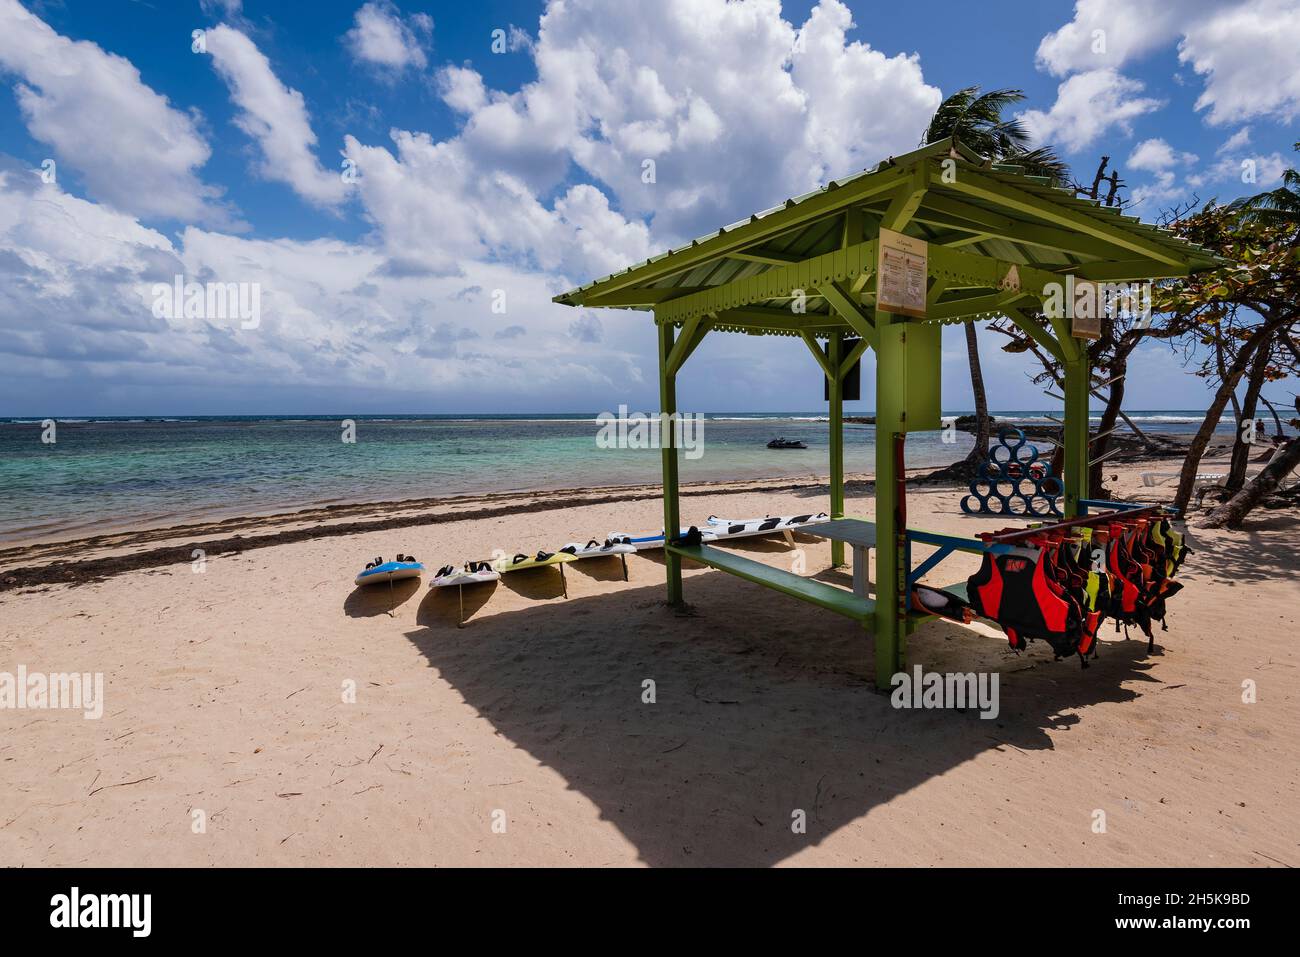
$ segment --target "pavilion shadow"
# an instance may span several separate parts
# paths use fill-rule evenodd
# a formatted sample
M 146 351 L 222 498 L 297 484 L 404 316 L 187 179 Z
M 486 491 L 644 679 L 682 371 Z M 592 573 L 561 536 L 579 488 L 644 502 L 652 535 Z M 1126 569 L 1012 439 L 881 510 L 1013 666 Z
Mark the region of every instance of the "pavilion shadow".
M 1052 663 L 1040 648 L 1017 658 L 1002 641 L 943 622 L 930 622 L 908 641 L 912 661 L 938 671 L 994 670 L 1000 674 L 1000 715 L 991 721 L 968 712 L 897 710 L 871 687 L 871 641 L 852 623 L 721 573 L 701 572 L 685 579 L 693 615 L 675 614 L 662 603 L 662 583 L 499 615 L 487 615 L 460 632 L 439 617 L 407 635 L 434 668 L 502 734 L 588 797 L 651 865 L 766 866 L 784 860 L 879 806 L 991 748 L 1051 749 L 1047 729 L 1066 729 L 1078 719 L 1062 712 L 1137 696 L 1122 683 L 1146 679 L 1145 642 L 1107 642 L 1094 666 L 1084 671 L 1073 662 Z M 791 815 L 797 808 L 807 812 L 807 834 L 792 834 Z M 657 704 L 641 703 L 646 681 L 653 681 Z

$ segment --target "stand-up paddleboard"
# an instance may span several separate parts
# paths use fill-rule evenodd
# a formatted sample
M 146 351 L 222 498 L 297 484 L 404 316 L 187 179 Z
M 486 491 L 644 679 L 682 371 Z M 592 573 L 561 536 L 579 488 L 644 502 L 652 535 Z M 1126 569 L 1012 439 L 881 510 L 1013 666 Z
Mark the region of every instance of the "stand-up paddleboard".
M 498 580 L 501 574 L 493 568 L 491 562 L 485 561 L 465 562 L 459 567 L 450 565 L 442 567 L 430 582 L 430 587 L 444 587 L 483 583 Z
M 386 562 L 379 558 L 367 564 L 367 568 L 356 576 L 355 584 L 359 586 L 393 582 L 407 579 L 421 577 L 425 565 L 407 556 L 398 555 L 398 560 Z
M 559 566 L 563 594 L 567 599 L 567 583 L 564 576 L 563 565 L 578 560 L 574 555 L 566 552 L 549 553 L 544 551 L 540 551 L 534 556 L 530 557 L 525 554 L 518 554 L 510 558 L 501 558 L 494 562 L 492 566 L 497 572 L 504 574 L 522 570 L 553 566 Z
M 617 557 L 621 560 L 624 580 L 628 581 L 626 554 L 636 553 L 636 547 L 628 542 L 606 539 L 603 543 L 593 539 L 585 545 L 578 543 L 567 543 L 558 551 L 572 555 L 577 559 L 604 557 Z
M 440 569 L 430 583 L 431 587 L 439 588 L 454 586 L 458 586 L 459 610 L 458 627 L 464 627 L 463 586 L 491 582 L 499 579 L 500 575 L 488 561 L 469 561 L 459 567 L 448 565 Z
M 829 522 L 829 516 L 824 513 L 790 516 L 782 516 L 747 519 L 728 519 L 710 515 L 707 527 L 718 540 L 751 536 L 774 534 L 790 531 L 795 531 L 802 527 Z
M 577 560 L 575 556 L 566 552 L 548 553 L 540 550 L 535 556 L 528 556 L 520 553 L 512 558 L 502 558 L 492 562 L 492 568 L 502 574 L 515 571 L 563 564 Z
M 661 549 L 664 544 L 664 534 L 662 530 L 656 533 L 639 536 L 631 536 L 622 532 L 611 532 L 608 537 L 608 541 L 629 544 L 637 551 Z M 713 540 L 716 536 L 712 531 L 705 528 L 699 529 L 703 541 Z M 683 528 L 679 534 L 684 537 L 689 533 L 690 528 Z
M 637 550 L 635 546 L 627 542 L 607 539 L 602 543 L 592 539 L 585 546 L 578 543 L 567 543 L 559 551 L 571 554 L 577 559 L 634 553 Z

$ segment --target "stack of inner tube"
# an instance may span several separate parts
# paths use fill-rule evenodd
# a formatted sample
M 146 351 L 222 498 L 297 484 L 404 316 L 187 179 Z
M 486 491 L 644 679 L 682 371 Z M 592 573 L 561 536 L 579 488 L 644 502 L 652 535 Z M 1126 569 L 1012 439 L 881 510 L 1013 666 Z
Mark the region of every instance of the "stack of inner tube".
M 1057 501 L 1065 490 L 1060 477 L 1052 474 L 1050 459 L 1040 460 L 1038 448 L 1027 442 L 1023 431 L 1017 428 L 1005 428 L 999 431 L 996 443 L 991 445 L 986 461 L 980 464 L 976 479 L 971 482 L 969 494 L 963 497 L 959 506 L 967 514 L 1006 515 L 1044 517 L 1063 515 Z

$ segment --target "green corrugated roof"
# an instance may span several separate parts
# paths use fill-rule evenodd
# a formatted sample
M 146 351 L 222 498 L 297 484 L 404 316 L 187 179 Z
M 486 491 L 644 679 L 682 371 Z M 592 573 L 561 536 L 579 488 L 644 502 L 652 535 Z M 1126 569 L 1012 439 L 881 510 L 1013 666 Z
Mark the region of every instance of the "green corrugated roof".
M 1130 216 L 1006 166 L 996 166 L 949 139 L 894 158 L 763 211 L 628 268 L 555 297 L 559 304 L 648 309 L 679 288 L 702 289 L 757 275 L 776 267 L 777 263 L 752 261 L 755 253 L 775 259 L 805 260 L 840 248 L 847 209 L 861 210 L 870 236 L 873 213 L 877 220 L 913 167 L 922 162 L 935 166 L 926 194 L 904 232 L 940 245 L 958 245 L 965 251 L 1006 262 L 1057 272 L 1114 263 L 1113 269 L 1136 271 L 1132 279 L 1168 276 L 1212 267 L 1222 262 L 1213 253 Z M 1085 229 L 1071 229 L 1018 208 L 1010 199 L 1025 205 L 1047 204 L 1086 219 Z M 972 196 L 941 180 L 941 162 L 955 160 L 954 175 L 989 184 L 995 197 Z M 998 222 L 1005 236 L 974 236 L 969 222 L 952 209 Z M 1127 241 L 1149 253 L 1127 251 L 1113 243 Z M 1177 266 L 1160 263 L 1158 256 L 1178 260 Z M 1049 244 L 1028 241 L 1025 236 L 1052 240 Z M 752 305 L 783 305 L 777 299 Z M 826 307 L 809 304 L 814 314 Z

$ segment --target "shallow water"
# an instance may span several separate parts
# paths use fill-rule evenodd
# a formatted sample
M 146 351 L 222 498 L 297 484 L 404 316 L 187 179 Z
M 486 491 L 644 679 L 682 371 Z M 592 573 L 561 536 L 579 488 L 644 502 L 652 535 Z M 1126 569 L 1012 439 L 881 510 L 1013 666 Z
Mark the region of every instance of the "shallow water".
M 28 420 L 0 423 L 0 541 L 30 540 L 92 533 L 116 527 L 158 526 L 197 519 L 251 515 L 323 504 L 397 500 L 483 492 L 654 483 L 660 479 L 660 454 L 652 448 L 600 448 L 595 416 L 546 416 L 357 416 L 355 444 L 342 442 L 342 417 L 205 417 L 148 420 L 108 419 L 59 420 L 54 444 L 42 443 L 42 423 Z M 826 474 L 829 430 L 825 416 L 789 414 L 706 415 L 700 457 L 681 459 L 682 482 Z M 907 465 L 927 468 L 952 462 L 969 450 L 970 436 L 957 432 L 949 445 L 937 432 L 908 435 Z M 853 474 L 874 471 L 874 427 L 849 424 L 845 429 L 845 470 Z M 1195 412 L 1143 413 L 1139 422 L 1159 431 L 1193 431 L 1201 419 Z M 766 442 L 777 435 L 806 442 L 808 450 L 767 450 Z M 1042 412 L 999 413 L 1026 422 L 1047 421 Z

